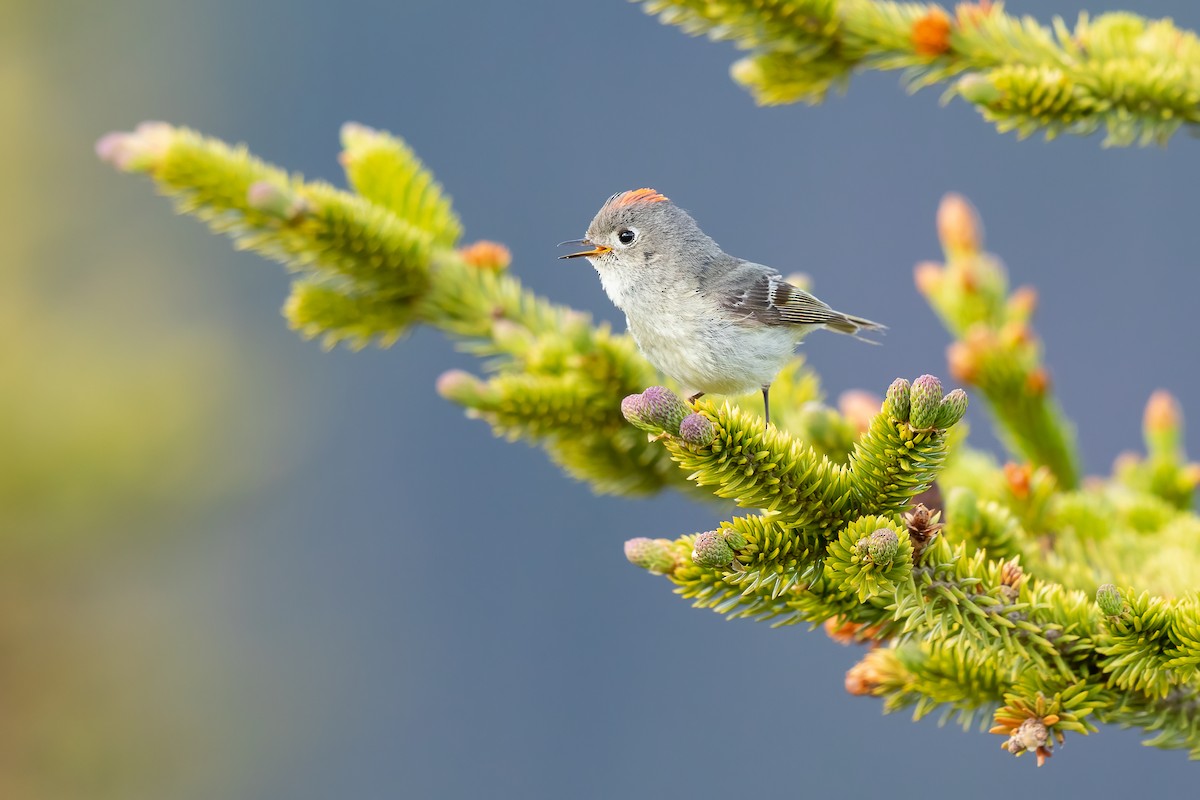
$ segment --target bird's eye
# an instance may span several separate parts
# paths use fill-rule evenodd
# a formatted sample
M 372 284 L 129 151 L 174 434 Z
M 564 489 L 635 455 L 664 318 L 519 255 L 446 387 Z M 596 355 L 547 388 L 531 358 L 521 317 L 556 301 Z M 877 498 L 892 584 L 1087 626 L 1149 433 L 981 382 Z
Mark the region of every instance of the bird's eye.
M 636 231 L 627 228 L 619 231 L 617 238 L 620 243 L 624 245 L 628 245 L 633 243 L 637 236 Z

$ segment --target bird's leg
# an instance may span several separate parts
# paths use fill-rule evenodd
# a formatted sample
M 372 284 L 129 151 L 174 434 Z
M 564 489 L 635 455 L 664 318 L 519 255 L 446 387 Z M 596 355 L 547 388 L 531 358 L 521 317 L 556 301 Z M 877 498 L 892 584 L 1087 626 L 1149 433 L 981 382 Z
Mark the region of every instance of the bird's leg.
M 705 394 L 704 392 L 697 392 L 687 398 L 688 403 L 694 405 L 697 400 Z
M 769 426 L 770 422 L 769 399 L 769 392 L 770 384 L 762 385 L 762 392 L 764 403 L 765 426 Z

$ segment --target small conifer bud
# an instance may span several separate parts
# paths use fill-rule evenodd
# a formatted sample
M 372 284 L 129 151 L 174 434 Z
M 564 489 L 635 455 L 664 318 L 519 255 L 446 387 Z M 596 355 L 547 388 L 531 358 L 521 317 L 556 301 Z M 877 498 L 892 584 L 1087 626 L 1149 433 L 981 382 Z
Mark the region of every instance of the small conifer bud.
M 1022 321 L 1029 321 L 1036 309 L 1038 301 L 1038 293 L 1034 287 L 1026 285 L 1017 288 L 1010 297 L 1007 304 L 1010 315 Z
M 952 27 L 951 20 L 944 10 L 936 6 L 932 6 L 928 12 L 914 23 L 911 36 L 914 50 L 920 55 L 932 58 L 943 55 L 951 50 L 951 44 L 950 39 Z
M 962 342 L 956 342 L 947 347 L 947 358 L 949 371 L 956 380 L 966 383 L 977 383 L 979 373 L 978 360 L 973 349 L 968 345 Z
M 988 77 L 977 73 L 971 73 L 959 79 L 955 85 L 956 92 L 967 101 L 974 104 L 988 106 L 1000 100 L 1003 94 Z
M 1041 367 L 1037 367 L 1030 372 L 1026 379 L 1025 385 L 1028 392 L 1035 396 L 1041 396 L 1045 394 L 1049 387 L 1050 383 L 1049 375 L 1045 369 Z
M 944 526 L 940 521 L 941 511 L 932 512 L 922 503 L 918 503 L 912 510 L 902 515 L 905 523 L 914 552 L 914 559 L 918 559 Z
M 1023 321 L 1010 321 L 1003 326 L 999 332 L 1000 345 L 1006 349 L 1013 350 L 1027 345 L 1034 340 L 1034 335 L 1029 325 Z
M 684 417 L 679 426 L 679 436 L 687 444 L 698 447 L 702 447 L 711 443 L 715 437 L 715 428 L 707 418 L 697 413 L 691 413 Z
M 654 432 L 654 427 L 646 417 L 646 404 L 642 393 L 626 396 L 621 403 L 621 412 L 625 419 L 640 429 Z
M 861 696 L 872 694 L 883 682 L 885 676 L 878 663 L 882 658 L 877 654 L 887 652 L 882 650 L 873 650 L 849 670 L 845 677 L 845 688 L 850 695 Z
M 642 393 L 645 421 L 659 429 L 674 434 L 679 431 L 681 422 L 691 411 L 681 399 L 673 392 L 665 387 L 657 386 L 651 386 Z
M 352 121 L 347 121 L 340 127 L 340 138 L 347 146 L 362 142 L 362 140 L 372 139 L 380 134 L 377 130 L 364 124 Z
M 823 629 L 832 640 L 840 644 L 847 645 L 854 643 L 854 634 L 862 627 L 859 623 L 854 623 L 841 616 L 835 616 L 824 620 Z
M 959 388 L 951 391 L 942 400 L 936 424 L 939 429 L 948 429 L 961 420 L 964 415 L 968 405 L 968 397 L 963 389 Z
M 862 664 L 857 664 L 846 672 L 844 682 L 845 690 L 850 694 L 854 696 L 864 696 L 869 694 L 874 687 L 867 680 L 865 674 L 865 670 L 860 668 Z
M 877 624 L 869 626 L 863 623 L 853 622 L 841 615 L 828 618 L 823 624 L 824 630 L 833 641 L 843 645 L 867 642 L 880 633 L 881 626 Z
M 763 70 L 757 59 L 752 57 L 746 57 L 737 60 L 730 67 L 730 76 L 734 82 L 744 87 L 754 87 L 760 85 L 763 80 Z
M 915 506 L 912 510 L 906 514 L 906 520 L 908 525 L 912 528 L 922 530 L 928 527 L 932 520 L 932 514 L 928 508 L 922 503 Z
M 940 381 L 936 377 L 927 374 L 919 377 L 912 385 L 910 394 L 911 410 L 909 416 L 909 421 L 913 428 L 921 430 L 934 428 L 940 413 L 942 397 L 942 387 Z
M 270 181 L 257 181 L 248 188 L 246 200 L 249 207 L 288 222 L 294 222 L 311 212 L 311 206 L 306 199 Z
M 459 402 L 463 402 L 477 395 L 484 384 L 478 377 L 459 369 L 452 369 L 441 374 L 436 381 L 436 390 L 441 397 Z
M 507 268 L 512 260 L 511 253 L 507 247 L 497 242 L 485 240 L 481 240 L 458 249 L 458 255 L 468 264 L 479 269 L 494 271 L 501 271 Z
M 253 209 L 282 218 L 288 216 L 288 211 L 292 204 L 293 198 L 290 192 L 270 181 L 259 181 L 252 184 L 248 189 L 246 199 L 249 206 Z
M 1050 734 L 1048 728 L 1042 720 L 1037 718 L 1029 718 L 1024 721 L 1012 735 L 1024 750 L 1035 750 L 1043 746 L 1048 742 Z
M 1106 616 L 1113 617 L 1120 616 L 1124 610 L 1124 603 L 1122 595 L 1119 589 L 1110 583 L 1102 584 L 1097 590 L 1096 595 L 1096 602 L 1100 609 Z
M 96 142 L 95 151 L 100 159 L 125 172 L 146 172 L 155 168 L 165 155 L 170 145 L 174 130 L 169 124 L 160 122 L 143 122 L 132 132 L 115 132 L 107 134 Z
M 927 297 L 932 296 L 941 284 L 944 270 L 940 265 L 932 262 L 921 262 L 914 268 L 914 280 L 916 287 L 921 294 Z
M 910 383 L 905 379 L 896 379 L 888 388 L 884 405 L 884 410 L 894 419 L 900 422 L 908 422 L 910 414 Z
M 125 169 L 124 162 L 128 146 L 129 133 L 115 131 L 106 134 L 95 142 L 94 151 L 98 158 L 103 161 L 123 170 Z
M 1022 500 L 1028 498 L 1031 490 L 1032 470 L 1028 464 L 1023 465 L 1008 461 L 1003 467 L 1003 471 L 1010 490 L 1015 498 Z
M 1177 453 L 1182 435 L 1183 417 L 1178 400 L 1169 392 L 1160 388 L 1152 394 L 1145 408 L 1143 424 L 1144 434 L 1148 449 L 1152 455 L 1170 456 Z
M 722 530 L 726 541 L 733 550 L 738 550 L 746 546 L 748 541 L 741 533 L 731 528 Z
M 653 539 L 641 537 L 625 541 L 624 550 L 626 558 L 633 564 L 657 574 L 669 573 L 674 570 L 675 562 L 671 541 L 664 539 Z
M 1004 586 L 1013 587 L 1017 587 L 1024 577 L 1023 571 L 1019 564 L 1016 560 L 1011 560 L 1002 564 L 1001 571 L 1001 581 Z
M 1159 389 L 1152 394 L 1145 409 L 1144 424 L 1147 431 L 1157 433 L 1170 431 L 1179 427 L 1183 418 L 1177 401 L 1169 391 Z
M 950 193 L 943 197 L 937 212 L 937 228 L 940 240 L 945 251 L 952 257 L 958 255 L 970 255 L 979 253 L 983 245 L 983 228 L 978 213 L 972 204 L 962 194 Z
M 872 533 L 868 541 L 868 551 L 872 562 L 879 566 L 885 566 L 891 564 L 899 550 L 899 539 L 895 531 L 889 528 L 880 528 Z
M 699 535 L 695 540 L 692 555 L 693 562 L 699 566 L 707 568 L 719 568 L 728 566 L 732 563 L 734 555 L 733 549 L 728 544 L 725 537 L 721 531 L 709 531 Z

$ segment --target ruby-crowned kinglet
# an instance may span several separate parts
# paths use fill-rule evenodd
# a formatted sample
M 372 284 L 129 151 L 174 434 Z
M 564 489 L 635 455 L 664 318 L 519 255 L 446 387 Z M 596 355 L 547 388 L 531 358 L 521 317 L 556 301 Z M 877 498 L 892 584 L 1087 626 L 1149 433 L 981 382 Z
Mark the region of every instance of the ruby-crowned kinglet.
M 596 269 L 608 297 L 626 314 L 628 327 L 644 355 L 654 366 L 689 390 L 692 402 L 704 393 L 737 395 L 761 388 L 769 424 L 769 385 L 791 357 L 795 347 L 810 331 L 821 328 L 857 336 L 862 330 L 883 330 L 883 325 L 834 310 L 816 297 L 786 282 L 777 269 L 730 256 L 702 231 L 690 215 L 653 189 L 640 189 L 614 194 L 602 207 L 588 227 L 585 239 L 562 243 L 587 244 L 590 248 L 560 258 L 586 257 Z

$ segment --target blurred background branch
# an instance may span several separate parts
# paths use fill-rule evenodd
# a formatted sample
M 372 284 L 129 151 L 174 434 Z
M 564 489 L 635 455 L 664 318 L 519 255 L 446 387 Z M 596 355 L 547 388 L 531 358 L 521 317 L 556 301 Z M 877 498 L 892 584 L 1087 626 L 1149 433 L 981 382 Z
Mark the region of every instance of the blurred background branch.
M 1016 131 L 1023 137 L 1042 131 L 1049 139 L 1063 133 L 1087 135 L 1103 128 L 1109 145 L 1165 143 L 1181 126 L 1200 123 L 1200 42 L 1193 32 L 1177 28 L 1170 19 L 1150 20 L 1129 12 L 1100 13 L 1094 19 L 1084 12 L 1073 27 L 1056 16 L 1048 27 L 1029 16 L 1009 15 L 1000 0 L 957 3 L 953 15 L 937 4 L 892 2 L 888 0 L 647 0 L 645 10 L 691 34 L 732 42 L 754 53 L 733 65 L 733 78 L 752 92 L 759 103 L 822 102 L 831 89 L 844 87 L 856 71 L 901 70 L 910 89 L 952 81 L 944 98 L 962 97 L 1002 131 Z

